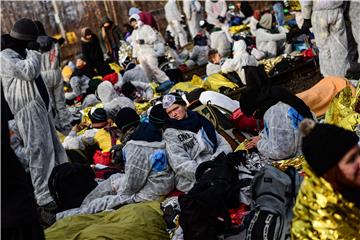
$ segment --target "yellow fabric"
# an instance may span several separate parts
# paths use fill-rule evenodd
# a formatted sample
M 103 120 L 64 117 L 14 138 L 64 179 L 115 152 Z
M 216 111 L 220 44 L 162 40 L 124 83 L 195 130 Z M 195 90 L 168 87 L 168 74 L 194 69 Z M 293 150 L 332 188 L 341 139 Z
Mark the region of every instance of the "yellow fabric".
M 65 135 L 58 131 L 56 131 L 56 133 L 61 143 L 62 142 L 63 142 L 65 138 Z
M 71 76 L 73 72 L 74 71 L 70 68 L 72 67 L 66 66 L 62 69 L 62 75 L 65 82 L 68 82 L 69 81 Z
M 134 105 L 135 103 L 135 109 L 138 114 L 141 114 L 148 110 L 151 105 L 150 102 L 138 103 L 135 102 Z
M 117 73 L 119 73 L 122 69 L 122 67 L 115 63 L 109 63 L 110 68 L 116 72 Z
M 241 24 L 243 25 L 229 27 L 229 32 L 232 34 L 234 34 L 249 30 L 250 29 L 249 25 Z
M 101 239 L 124 240 L 169 240 L 169 235 L 166 231 L 166 225 L 162 217 L 163 214 L 160 208 L 160 203 L 156 201 L 148 202 L 126 205 L 115 211 L 109 212 L 103 212 L 96 214 L 92 214 L 80 215 L 68 217 L 58 221 L 49 228 L 45 230 L 45 235 L 47 240 L 97 240 Z
M 102 151 L 103 152 L 109 152 L 112 146 L 111 140 L 111 136 L 109 132 L 103 128 L 97 131 L 94 137 L 94 140 Z M 120 141 L 118 140 L 117 139 L 116 144 L 120 144 Z
M 311 88 L 303 92 L 296 94 L 298 97 L 304 101 L 306 105 L 308 105 L 311 111 L 315 113 L 317 117 L 325 114 L 332 100 L 336 95 L 339 92 L 348 85 L 355 94 L 355 88 L 351 86 L 351 85 L 345 78 L 329 76 L 324 78 Z
M 298 194 L 295 206 L 293 210 L 294 214 L 291 231 L 292 239 L 307 240 L 336 240 L 340 239 L 349 240 L 354 240 L 359 239 L 360 233 L 360 209 L 356 208 L 354 204 L 348 201 L 339 193 L 334 191 L 331 185 L 323 178 L 319 178 L 313 173 L 308 165 L 304 162 L 303 169 L 305 173 L 305 177 Z
M 222 87 L 227 87 L 233 89 L 239 88 L 238 87 L 238 85 L 232 82 L 222 75 L 218 73 L 208 76 L 208 78 L 204 81 L 203 82 L 202 87 L 207 90 L 211 90 L 219 92 L 219 88 Z
M 203 81 L 199 76 L 195 75 L 194 74 L 191 80 L 192 81 L 182 82 L 178 83 L 173 86 L 170 90 L 169 92 L 175 92 L 176 90 L 180 90 L 186 92 L 190 92 L 195 89 L 197 88 L 201 88 L 203 83 Z
M 345 88 L 336 95 L 332 101 L 326 113 L 325 118 L 325 123 L 334 124 L 349 130 L 354 131 L 357 125 L 360 124 L 360 84 L 359 84 L 354 95 L 353 96 L 352 90 L 349 86 Z

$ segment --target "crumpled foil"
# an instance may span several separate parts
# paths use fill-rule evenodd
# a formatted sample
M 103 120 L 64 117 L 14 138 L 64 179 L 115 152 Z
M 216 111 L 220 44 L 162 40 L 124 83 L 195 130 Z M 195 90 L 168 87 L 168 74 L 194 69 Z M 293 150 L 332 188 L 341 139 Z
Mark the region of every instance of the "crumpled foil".
M 272 165 L 277 168 L 283 171 L 285 171 L 288 167 L 292 166 L 293 167 L 299 171 L 303 170 L 302 169 L 302 164 L 304 163 L 305 159 L 303 155 L 299 155 L 301 156 L 297 156 L 290 159 L 277 161 L 272 162 Z
M 305 178 L 301 186 L 296 202 L 294 209 L 293 207 L 294 216 L 291 229 L 292 239 L 309 239 L 313 240 L 317 239 L 326 240 L 350 239 L 352 240 L 359 239 L 360 235 L 360 209 L 357 208 L 354 203 L 348 201 L 339 193 L 334 191 L 330 183 L 323 178 L 315 176 L 306 162 L 303 165 L 303 169 L 305 173 Z

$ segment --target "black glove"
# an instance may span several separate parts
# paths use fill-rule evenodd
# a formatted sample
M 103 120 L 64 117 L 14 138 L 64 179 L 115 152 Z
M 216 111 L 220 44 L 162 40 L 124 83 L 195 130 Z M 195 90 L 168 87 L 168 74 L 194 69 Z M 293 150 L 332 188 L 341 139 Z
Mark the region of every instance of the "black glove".
M 302 24 L 302 29 L 303 31 L 309 33 L 310 31 L 308 30 L 312 27 L 311 20 L 312 19 L 304 19 L 303 26 Z
M 42 52 L 46 52 L 51 50 L 52 44 L 53 42 L 51 38 L 47 36 L 38 36 L 37 40 L 36 40 L 38 44 L 39 42 L 40 47 L 40 51 Z
M 27 47 L 25 47 L 29 50 L 32 50 L 39 51 L 40 46 L 39 43 L 38 43 L 35 41 L 30 41 L 27 45 Z
M 225 17 L 219 16 L 216 18 L 222 23 L 226 22 L 225 21 Z
M 123 146 L 122 144 L 118 144 L 113 146 L 112 146 L 110 150 L 111 155 L 113 163 L 118 164 L 118 163 L 122 163 L 123 162 L 123 158 L 122 151 Z
M 146 44 L 145 43 L 144 39 L 139 39 L 138 42 L 140 45 Z

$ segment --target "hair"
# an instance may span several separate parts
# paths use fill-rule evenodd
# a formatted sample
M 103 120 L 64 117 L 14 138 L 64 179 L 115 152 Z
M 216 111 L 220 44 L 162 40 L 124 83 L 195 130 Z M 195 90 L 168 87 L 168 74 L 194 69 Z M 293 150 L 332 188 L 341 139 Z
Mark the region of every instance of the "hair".
M 131 96 L 131 95 L 136 89 L 136 88 L 131 82 L 128 82 L 124 83 L 121 89 L 122 93 L 127 97 Z
M 208 53 L 208 58 L 210 62 L 212 62 L 212 58 L 217 54 L 218 54 L 218 51 L 215 49 L 210 49 Z

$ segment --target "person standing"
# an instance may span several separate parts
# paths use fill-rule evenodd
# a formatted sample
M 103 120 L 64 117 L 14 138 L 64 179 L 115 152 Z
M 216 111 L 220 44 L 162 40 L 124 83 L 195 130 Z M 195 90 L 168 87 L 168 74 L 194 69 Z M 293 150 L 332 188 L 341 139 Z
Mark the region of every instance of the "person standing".
M 0 52 L 1 67 L 0 72 L 0 78 L 4 92 L 4 96 L 14 117 L 20 136 L 24 144 L 24 147 L 29 159 L 29 169 L 37 203 L 44 210 L 53 209 L 56 205 L 50 193 L 47 182 L 54 166 L 68 161 L 66 154 L 56 134 L 52 118 L 48 112 L 50 100 L 46 86 L 43 81 L 40 74 L 41 66 L 41 53 L 38 51 L 39 45 L 36 41 L 38 34 L 37 25 L 30 19 L 23 18 L 15 22 L 11 30 L 10 35 L 12 39 L 12 45 Z
M 185 14 L 190 33 L 193 39 L 200 30 L 200 25 L 199 23 L 201 19 L 201 14 L 202 8 L 200 2 L 197 0 L 184 0 L 183 3 L 183 10 Z
M 208 23 L 213 25 L 217 27 L 221 27 L 225 21 L 226 17 L 227 9 L 227 5 L 225 1 L 226 0 L 206 0 L 205 3 L 205 10 L 207 15 L 207 19 L 206 19 Z
M 118 26 L 114 24 L 112 20 L 110 20 L 106 15 L 102 20 L 100 24 L 99 38 L 100 44 L 101 47 L 104 54 L 113 59 L 113 61 L 118 62 L 119 57 L 118 54 L 119 49 L 121 44 L 120 41 L 122 38 L 122 34 Z

